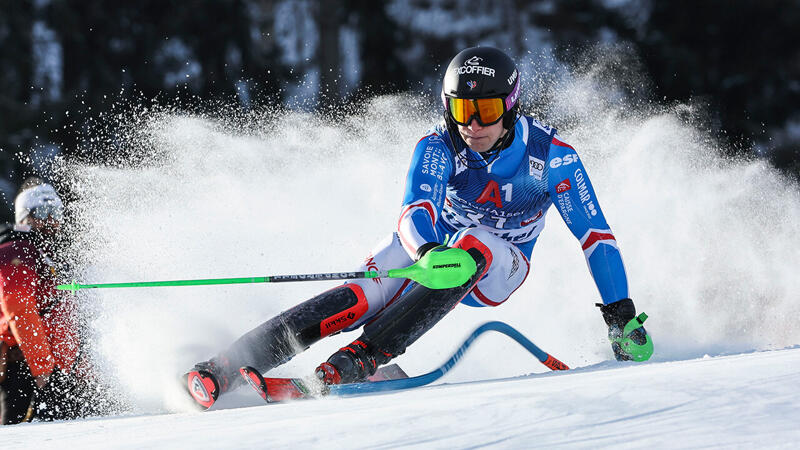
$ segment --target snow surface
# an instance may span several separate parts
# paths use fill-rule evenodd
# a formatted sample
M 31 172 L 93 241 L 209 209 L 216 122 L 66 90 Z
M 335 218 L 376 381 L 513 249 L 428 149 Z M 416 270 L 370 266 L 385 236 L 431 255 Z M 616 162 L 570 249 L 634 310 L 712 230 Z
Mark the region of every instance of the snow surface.
M 534 250 L 529 280 L 500 308 L 456 308 L 395 361 L 411 375 L 423 373 L 443 362 L 477 325 L 493 319 L 507 322 L 576 371 L 552 374 L 513 341 L 498 335 L 482 336 L 462 361 L 436 386 L 394 394 L 243 408 L 261 401 L 246 389 L 222 398 L 214 412 L 193 413 L 176 379 L 196 362 L 207 359 L 261 322 L 335 284 L 326 282 L 173 288 L 98 290 L 78 294 L 93 316 L 92 350 L 104 363 L 105 375 L 121 387 L 130 407 L 119 416 L 50 424 L 26 424 L 0 429 L 0 441 L 10 448 L 387 447 L 406 446 L 429 447 L 797 447 L 800 391 L 800 301 L 800 251 L 800 189 L 763 162 L 718 158 L 717 144 L 694 126 L 696 114 L 689 106 L 663 107 L 628 101 L 621 91 L 643 86 L 613 53 L 575 74 L 561 67 L 553 77 L 526 78 L 524 101 L 535 106 L 539 95 L 549 103 L 538 112 L 544 122 L 561 126 L 560 136 L 579 151 L 622 252 L 637 309 L 650 315 L 646 325 L 656 345 L 652 360 L 643 364 L 614 362 L 601 315 L 593 305 L 599 298 L 578 242 L 553 212 Z M 79 235 L 75 255 L 85 268 L 79 281 L 100 282 L 212 278 L 354 270 L 373 246 L 395 228 L 412 148 L 439 116 L 436 92 L 423 98 L 411 95 L 378 97 L 338 122 L 308 113 L 222 111 L 223 120 L 138 109 L 122 133 L 108 131 L 136 161 L 111 167 L 70 166 L 76 199 L 67 206 L 85 227 Z M 276 376 L 302 376 L 358 334 L 353 331 L 326 339 L 269 374 Z M 521 62 L 522 67 L 537 67 L 534 60 Z
M 49 424 L 26 424 L 1 430 L 6 448 L 175 448 L 469 448 L 476 447 L 517 448 L 646 448 L 688 448 L 711 447 L 738 448 L 796 448 L 800 440 L 797 420 L 800 415 L 800 348 L 681 361 L 638 364 L 609 362 L 568 372 L 534 375 L 490 381 L 445 384 L 395 393 L 344 398 L 332 398 L 195 413 L 108 418 Z M 237 394 L 262 400 L 247 386 Z

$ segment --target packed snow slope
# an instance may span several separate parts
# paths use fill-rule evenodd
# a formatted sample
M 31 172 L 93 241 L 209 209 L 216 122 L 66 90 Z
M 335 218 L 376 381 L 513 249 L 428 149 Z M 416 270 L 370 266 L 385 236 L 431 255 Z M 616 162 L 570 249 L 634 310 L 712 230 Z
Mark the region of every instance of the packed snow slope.
M 115 430 L 114 445 L 147 446 L 180 442 L 236 446 L 301 443 L 323 446 L 460 445 L 498 444 L 511 446 L 651 444 L 673 445 L 716 444 L 790 442 L 797 418 L 798 350 L 782 350 L 800 345 L 800 279 L 796 273 L 800 263 L 800 189 L 763 161 L 719 157 L 721 145 L 697 127 L 703 117 L 691 105 L 658 106 L 629 94 L 647 89 L 628 68 L 608 56 L 573 73 L 553 66 L 553 78 L 526 77 L 524 101 L 545 124 L 558 126 L 562 139 L 578 149 L 623 254 L 636 307 L 650 316 L 646 325 L 656 344 L 652 361 L 639 365 L 613 363 L 606 327 L 594 303 L 600 300 L 578 242 L 553 211 L 533 253 L 528 281 L 498 308 L 458 307 L 396 360 L 410 374 L 419 374 L 440 364 L 478 324 L 493 319 L 507 322 L 571 367 L 586 367 L 576 372 L 487 383 L 480 380 L 525 376 L 542 370 L 542 366 L 514 343 L 499 336 L 486 336 L 444 381 L 461 384 L 379 396 L 190 415 L 176 379 L 196 362 L 208 358 L 261 322 L 335 284 L 324 283 L 98 290 L 79 294 L 91 321 L 93 351 L 103 363 L 104 374 L 122 388 L 133 417 L 88 420 L 67 424 L 27 425 L 0 433 L 30 440 L 108 444 L 103 430 Z M 80 280 L 87 283 L 251 276 L 355 270 L 373 246 L 395 229 L 413 145 L 440 116 L 435 96 L 379 96 L 351 113 L 336 117 L 280 109 L 248 112 L 223 110 L 209 117 L 136 107 L 118 118 L 124 125 L 86 140 L 101 149 L 113 144 L 119 153 L 118 165 L 69 165 L 64 170 L 77 198 L 68 206 L 80 225 L 74 249 Z M 359 336 L 354 331 L 329 338 L 269 374 L 303 377 L 338 348 Z
M 800 417 L 800 348 L 681 361 L 638 364 L 609 362 L 578 370 L 488 381 L 447 384 L 395 393 L 346 398 L 334 398 L 193 413 L 106 418 L 50 424 L 38 423 L 5 428 L 0 433 L 6 448 L 54 449 L 157 448 L 183 449 L 214 448 L 469 448 L 486 446 L 496 448 L 687 448 L 710 447 L 735 448 L 796 448 L 800 438 L 797 422 Z M 239 404 L 262 402 L 248 386 L 240 394 Z M 483 361 L 502 370 L 502 354 L 495 361 Z M 463 365 L 453 370 L 466 370 L 471 357 L 468 352 Z

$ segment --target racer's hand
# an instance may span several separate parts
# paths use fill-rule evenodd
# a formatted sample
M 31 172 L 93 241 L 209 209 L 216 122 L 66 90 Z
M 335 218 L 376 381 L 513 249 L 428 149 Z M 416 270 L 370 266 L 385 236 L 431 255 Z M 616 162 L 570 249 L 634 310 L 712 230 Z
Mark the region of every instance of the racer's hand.
M 652 340 L 643 326 L 643 322 L 647 319 L 647 315 L 643 313 L 636 317 L 635 307 L 631 299 L 623 299 L 607 305 L 599 305 L 605 322 L 609 328 L 609 338 L 616 359 L 620 361 L 647 361 L 653 353 L 653 344 Z
M 433 249 L 442 245 L 437 242 L 427 242 L 419 247 L 416 252 L 415 261 L 419 261 L 426 253 Z

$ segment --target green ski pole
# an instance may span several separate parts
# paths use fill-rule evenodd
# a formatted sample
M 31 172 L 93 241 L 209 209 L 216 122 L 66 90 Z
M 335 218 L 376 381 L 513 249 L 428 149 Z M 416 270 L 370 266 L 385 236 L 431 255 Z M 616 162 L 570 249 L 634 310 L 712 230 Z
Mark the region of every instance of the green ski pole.
M 286 282 L 372 278 L 408 278 L 432 289 L 442 289 L 460 286 L 469 280 L 476 270 L 475 260 L 464 249 L 440 247 L 429 252 L 413 265 L 403 268 L 380 271 L 320 273 L 313 274 L 279 275 L 256 277 L 204 279 L 115 283 L 83 284 L 75 282 L 58 285 L 57 290 L 77 291 L 83 289 L 148 287 L 189 286 Z

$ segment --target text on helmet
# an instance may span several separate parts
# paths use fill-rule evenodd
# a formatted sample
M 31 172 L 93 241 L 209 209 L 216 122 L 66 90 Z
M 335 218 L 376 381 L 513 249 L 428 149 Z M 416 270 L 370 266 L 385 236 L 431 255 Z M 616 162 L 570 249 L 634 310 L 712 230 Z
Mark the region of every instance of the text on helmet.
M 495 69 L 483 66 L 477 66 L 465 65 L 453 69 L 454 72 L 459 75 L 468 74 L 478 74 L 493 77 L 495 76 Z

